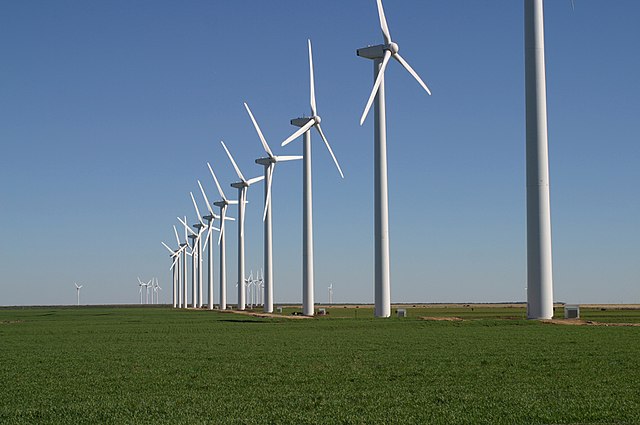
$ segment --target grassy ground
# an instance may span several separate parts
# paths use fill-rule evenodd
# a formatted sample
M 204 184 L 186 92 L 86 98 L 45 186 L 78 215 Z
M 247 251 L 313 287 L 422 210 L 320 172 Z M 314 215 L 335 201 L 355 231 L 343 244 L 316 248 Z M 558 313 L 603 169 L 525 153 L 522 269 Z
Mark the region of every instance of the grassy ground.
M 371 319 L 371 310 L 360 308 L 356 319 L 354 309 L 332 308 L 328 317 L 307 320 L 265 319 L 203 311 L 98 307 L 58 309 L 0 309 L 0 423 L 111 424 L 138 423 L 212 423 L 301 424 L 314 423 L 553 424 L 640 423 L 640 327 L 560 326 L 522 320 L 523 310 L 474 308 L 409 310 L 409 318 Z M 640 311 L 580 311 L 589 320 L 640 322 Z M 417 317 L 439 315 L 478 319 L 459 322 L 421 321 Z

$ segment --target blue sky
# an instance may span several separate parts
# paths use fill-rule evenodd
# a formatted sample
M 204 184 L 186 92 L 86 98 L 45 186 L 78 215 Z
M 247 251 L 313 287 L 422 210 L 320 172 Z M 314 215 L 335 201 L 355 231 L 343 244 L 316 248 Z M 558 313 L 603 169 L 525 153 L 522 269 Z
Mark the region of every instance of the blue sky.
M 75 303 L 74 281 L 83 282 L 82 303 L 135 303 L 138 299 L 136 276 L 161 279 L 163 301 L 170 301 L 169 257 L 159 241 L 175 244 L 171 228 L 179 214 L 195 218 L 188 191 L 197 191 L 200 178 L 211 198 L 218 198 L 205 162 L 210 162 L 226 186 L 237 178 L 219 143 L 224 139 L 246 176 L 262 173 L 253 162 L 263 151 L 241 102 L 248 101 L 274 152 L 300 154 L 299 141 L 281 149 L 278 144 L 293 131 L 288 120 L 309 112 L 306 38 L 313 41 L 318 107 L 325 131 L 346 175 L 342 181 L 318 137 L 314 137 L 314 208 L 317 302 L 327 302 L 327 286 L 333 282 L 335 302 L 373 302 L 373 182 L 372 119 L 357 125 L 373 82 L 371 62 L 355 56 L 355 49 L 382 42 L 374 0 L 306 2 L 292 1 L 28 1 L 0 2 L 0 226 L 1 248 L 0 305 Z M 483 302 L 524 300 L 526 265 L 524 166 L 523 6 L 521 1 L 385 1 L 390 30 L 403 55 L 433 90 L 430 98 L 397 63 L 391 63 L 386 76 L 391 235 L 392 302 Z M 545 10 L 555 301 L 640 303 L 640 156 L 638 118 L 640 111 L 639 2 L 577 1 L 573 12 L 569 1 L 547 0 Z M 275 301 L 301 301 L 301 164 L 286 163 L 276 169 L 273 198 Z M 247 223 L 247 271 L 262 267 L 261 188 L 250 188 Z M 229 302 L 235 302 L 235 234 L 228 231 Z

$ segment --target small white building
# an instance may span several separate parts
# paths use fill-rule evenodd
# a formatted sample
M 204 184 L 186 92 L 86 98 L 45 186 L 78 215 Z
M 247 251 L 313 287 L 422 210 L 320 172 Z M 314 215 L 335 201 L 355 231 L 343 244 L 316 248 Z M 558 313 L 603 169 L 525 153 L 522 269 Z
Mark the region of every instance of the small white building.
M 580 317 L 580 309 L 579 305 L 565 305 L 564 308 L 564 318 L 567 319 L 579 319 Z

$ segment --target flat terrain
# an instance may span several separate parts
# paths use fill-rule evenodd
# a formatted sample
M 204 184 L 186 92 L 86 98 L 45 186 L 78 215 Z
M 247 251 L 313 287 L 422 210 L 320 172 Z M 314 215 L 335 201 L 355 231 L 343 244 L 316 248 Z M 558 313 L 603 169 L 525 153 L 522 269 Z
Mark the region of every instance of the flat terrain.
M 167 308 L 118 308 L 104 307 L 0 309 L 0 424 L 77 424 L 174 423 L 323 424 L 402 423 L 429 424 L 640 424 L 640 326 L 565 326 L 524 320 L 523 306 L 456 306 L 399 306 L 408 309 L 408 318 L 373 319 L 371 306 L 331 307 L 328 316 L 312 319 L 263 318 L 219 312 L 174 310 Z M 580 311 L 585 322 L 612 323 L 640 323 L 640 310 L 622 310 L 609 306 L 596 306 Z M 423 320 L 427 318 L 458 318 L 464 320 Z

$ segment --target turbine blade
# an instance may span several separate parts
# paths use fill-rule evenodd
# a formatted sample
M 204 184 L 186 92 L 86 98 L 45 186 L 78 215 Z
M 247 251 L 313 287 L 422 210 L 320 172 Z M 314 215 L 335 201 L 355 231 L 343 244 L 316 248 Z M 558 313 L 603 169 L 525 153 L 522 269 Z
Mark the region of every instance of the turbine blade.
M 321 128 L 320 124 L 317 124 L 315 127 L 318 131 L 328 150 L 342 178 L 344 178 L 344 175 L 338 162 L 336 157 L 333 152 L 331 147 Z
M 575 11 L 575 4 L 574 0 L 571 0 L 571 2 L 572 10 Z
M 314 79 L 313 57 L 312 56 L 312 48 L 310 39 L 308 39 L 309 64 L 310 70 L 310 103 L 312 116 L 317 115 L 316 110 L 315 88 Z
M 185 225 L 185 232 L 184 230 L 185 236 L 185 243 L 189 244 L 188 243 L 188 234 L 187 229 L 188 231 L 188 226 Z M 183 223 L 186 223 L 187 219 L 186 215 L 185 217 L 184 215 L 184 219 Z
M 260 181 L 264 180 L 264 175 L 260 176 L 257 177 L 253 178 L 252 178 L 247 181 L 247 183 L 249 186 Z
M 179 217 L 176 218 L 185 226 L 185 229 L 192 233 L 192 234 L 197 236 L 197 235 L 188 225 L 184 220 Z
M 164 247 L 165 247 L 173 256 L 174 252 L 168 245 L 163 242 L 161 242 Z
M 180 240 L 178 234 L 177 229 L 175 225 L 173 225 L 173 227 L 175 234 L 178 245 L 179 247 L 180 245 Z
M 231 162 L 238 176 L 243 182 L 246 181 L 240 170 L 229 151 L 223 141 L 221 141 L 221 143 Z
M 280 145 L 284 147 L 292 141 L 296 139 L 310 129 L 316 122 L 314 118 L 311 118 L 305 125 L 301 127 L 290 136 L 284 141 Z
M 174 268 L 179 259 L 179 256 L 176 256 L 169 270 L 175 269 Z
M 384 77 L 384 72 L 391 56 L 391 51 L 386 50 L 384 54 L 383 60 L 377 76 L 376 80 L 369 98 L 364 111 L 361 117 L 360 122 L 360 126 L 364 123 L 370 108 L 378 91 L 378 89 Z
M 217 188 L 223 200 L 226 200 L 226 198 L 222 189 L 212 168 L 209 163 L 207 163 L 208 167 L 213 178 L 215 182 Z
M 204 199 L 208 210 L 211 215 L 213 216 L 215 215 L 207 197 L 202 185 L 200 181 L 198 179 L 198 184 L 199 186 Z
M 265 206 L 263 214 L 263 221 L 265 221 L 268 208 L 270 208 L 271 193 L 271 189 L 273 174 L 274 169 L 276 164 L 272 163 L 269 167 L 267 173 L 268 171 L 268 180 L 267 193 L 265 199 Z
M 411 66 L 397 53 L 392 56 L 417 80 L 417 81 L 428 94 L 431 95 L 431 92 L 427 86 L 424 82 Z
M 212 226 L 208 226 L 207 234 L 205 238 L 205 243 L 203 247 L 203 251 L 206 250 L 207 245 L 209 241 L 210 235 L 212 231 Z
M 377 0 L 377 4 L 380 23 L 382 31 L 385 41 L 386 44 L 390 44 L 392 42 L 390 33 L 388 27 L 384 11 L 381 0 Z
M 190 195 L 194 206 L 196 211 L 199 222 L 203 225 L 205 225 L 203 221 L 202 220 L 201 215 L 197 206 L 197 204 L 194 197 L 192 192 L 190 192 Z
M 303 158 L 302 156 L 297 155 L 295 156 L 275 156 L 276 162 L 290 161 L 295 160 L 299 160 Z
M 226 216 L 226 211 L 227 207 L 226 205 L 221 208 L 221 220 L 220 233 L 218 241 L 218 245 L 220 245 L 224 232 Z
M 269 147 L 265 138 L 247 103 L 245 101 L 244 105 L 250 117 L 257 132 L 262 143 L 263 147 L 267 154 L 272 158 L 273 154 Z

